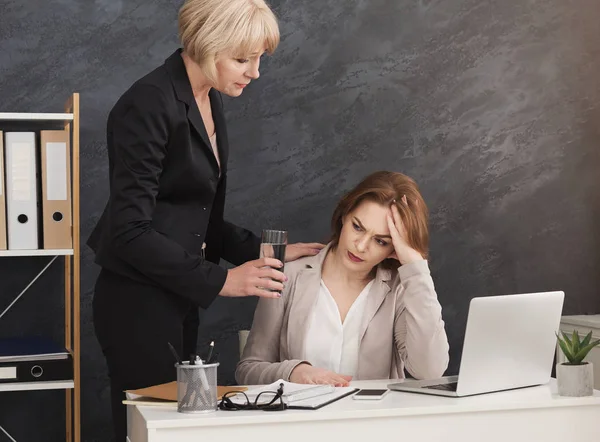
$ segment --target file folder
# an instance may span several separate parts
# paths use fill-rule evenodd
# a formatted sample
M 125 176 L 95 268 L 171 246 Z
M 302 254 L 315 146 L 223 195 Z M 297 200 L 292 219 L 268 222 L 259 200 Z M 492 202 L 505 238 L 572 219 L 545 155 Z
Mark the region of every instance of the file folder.
M 71 190 L 69 132 L 62 130 L 40 130 L 41 146 L 42 202 L 43 249 L 72 249 Z
M 38 195 L 37 176 L 37 161 L 35 137 L 35 132 L 5 132 L 6 180 L 7 232 L 8 250 L 16 250 L 39 249 Z
M 38 337 L 0 338 L 0 384 L 5 383 L 60 381 L 73 380 L 73 363 L 71 355 L 65 348 L 48 339 Z
M 0 131 L 0 250 L 7 250 L 7 241 L 6 218 L 5 178 L 4 160 L 3 137 L 3 133 L 4 132 Z

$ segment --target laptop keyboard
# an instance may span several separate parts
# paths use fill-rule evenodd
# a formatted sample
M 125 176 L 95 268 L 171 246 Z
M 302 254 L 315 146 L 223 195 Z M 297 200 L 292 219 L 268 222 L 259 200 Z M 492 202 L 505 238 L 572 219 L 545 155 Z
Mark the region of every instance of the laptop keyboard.
M 457 382 L 451 382 L 453 383 L 439 384 L 422 387 L 424 388 L 435 389 L 439 390 L 452 391 L 456 391 L 457 386 Z

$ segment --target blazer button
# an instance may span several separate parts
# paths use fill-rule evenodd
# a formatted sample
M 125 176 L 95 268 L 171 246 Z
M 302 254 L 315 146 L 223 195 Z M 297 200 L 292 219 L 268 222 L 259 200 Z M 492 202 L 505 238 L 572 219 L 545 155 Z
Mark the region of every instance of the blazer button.
M 206 211 L 206 207 L 203 207 L 203 210 Z

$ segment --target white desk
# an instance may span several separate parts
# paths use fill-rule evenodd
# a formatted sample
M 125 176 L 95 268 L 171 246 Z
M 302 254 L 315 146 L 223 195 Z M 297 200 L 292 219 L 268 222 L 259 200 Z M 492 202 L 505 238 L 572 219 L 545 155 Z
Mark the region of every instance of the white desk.
M 592 442 L 600 440 L 600 391 L 595 390 L 595 396 L 583 398 L 557 397 L 555 382 L 553 378 L 550 385 L 463 398 L 450 398 L 408 393 L 390 392 L 382 401 L 358 401 L 348 397 L 315 411 L 289 410 L 278 412 L 250 411 L 218 411 L 210 414 L 196 415 L 177 413 L 176 408 L 129 406 L 129 441 L 134 442 L 188 442 L 195 441 L 284 442 L 317 442 L 331 440 L 338 442 L 365 442 L 410 440 L 418 442 L 505 442 Z M 355 387 L 376 388 L 388 385 L 387 381 L 354 381 Z

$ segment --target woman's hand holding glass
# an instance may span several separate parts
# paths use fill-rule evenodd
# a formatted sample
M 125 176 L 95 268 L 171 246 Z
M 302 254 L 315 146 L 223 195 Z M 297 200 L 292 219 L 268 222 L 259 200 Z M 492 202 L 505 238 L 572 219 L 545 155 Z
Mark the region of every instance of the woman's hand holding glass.
M 256 296 L 271 298 L 279 298 L 283 289 L 283 284 L 287 279 L 283 272 L 275 269 L 283 268 L 283 263 L 277 259 L 271 258 L 261 258 L 256 260 L 250 261 L 233 269 L 228 270 L 226 281 L 219 295 L 226 297 L 233 297 Z

